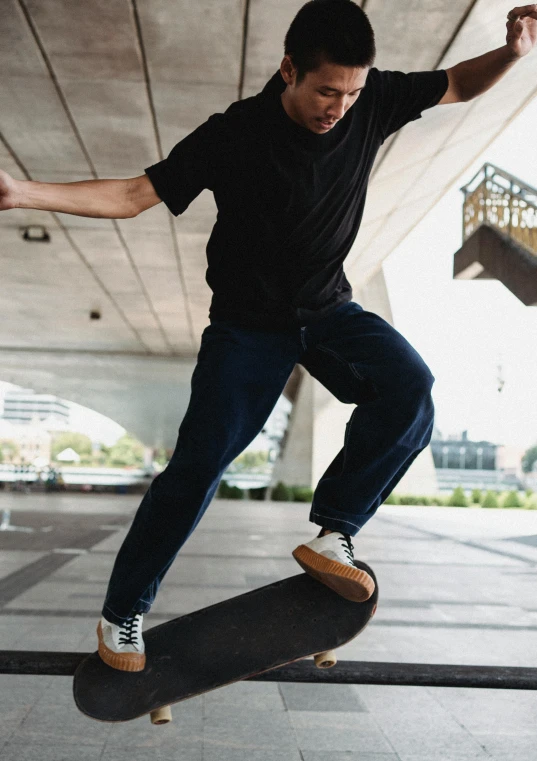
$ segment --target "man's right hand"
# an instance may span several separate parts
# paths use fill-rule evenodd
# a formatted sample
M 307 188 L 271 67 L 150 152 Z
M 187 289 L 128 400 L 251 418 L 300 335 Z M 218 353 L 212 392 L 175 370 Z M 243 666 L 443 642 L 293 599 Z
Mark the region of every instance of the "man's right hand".
M 34 181 L 17 181 L 0 169 L 0 211 L 16 208 L 27 208 L 66 213 L 79 216 L 116 219 L 133 217 L 157 204 L 161 201 L 147 175 L 123 180 L 110 179 L 85 181 L 69 183 L 45 183 Z
M 17 207 L 17 200 L 16 181 L 6 172 L 0 169 L 0 211 L 5 210 L 12 209 Z

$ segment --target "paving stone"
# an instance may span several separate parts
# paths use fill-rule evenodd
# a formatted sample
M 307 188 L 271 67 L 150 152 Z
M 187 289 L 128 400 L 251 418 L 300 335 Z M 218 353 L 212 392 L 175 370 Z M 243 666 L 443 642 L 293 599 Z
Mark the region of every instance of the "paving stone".
M 391 753 L 364 753 L 360 751 L 356 752 L 350 751 L 351 752 L 309 751 L 302 751 L 302 757 L 303 761 L 399 761 L 399 757 L 395 754 Z M 435 761 L 439 761 L 437 758 Z
M 257 750 L 253 749 L 243 750 L 235 748 L 211 747 L 205 747 L 203 754 L 203 761 L 302 761 L 306 757 L 301 756 L 298 750 Z M 380 759 L 377 761 L 384 761 L 384 759 Z
M 32 706 L 39 701 L 49 688 L 53 677 L 44 676 L 40 677 L 29 675 L 0 675 L 0 717 L 9 706 L 22 705 Z
M 393 753 L 393 748 L 389 743 L 377 724 L 374 718 L 367 714 L 346 712 L 335 712 L 324 714 L 318 712 L 290 711 L 289 716 L 296 733 L 298 747 L 303 751 L 358 751 L 374 753 Z
M 285 705 L 277 684 L 271 683 L 238 682 L 221 689 L 214 690 L 204 695 L 204 716 L 221 717 L 228 715 L 230 711 L 236 710 L 267 711 L 274 711 L 285 712 Z
M 537 759 L 537 691 L 523 690 L 514 692 L 509 690 L 476 690 L 453 688 L 438 688 L 435 698 L 444 708 L 450 712 L 461 725 L 478 737 L 482 734 L 506 734 L 515 736 L 532 735 L 535 745 L 535 753 Z
M 222 748 L 242 750 L 252 750 L 259 749 L 296 751 L 297 744 L 294 732 L 289 720 L 289 714 L 285 712 L 246 711 L 238 709 L 224 718 L 213 716 L 206 717 L 204 724 L 204 747 L 209 748 Z
M 176 748 L 196 750 L 202 748 L 203 732 L 202 703 L 201 699 L 194 699 L 172 706 L 172 721 L 165 725 L 151 725 L 149 715 L 128 722 L 111 724 L 106 743 L 105 757 L 110 749 L 118 750 L 130 748 L 151 749 L 158 749 L 163 754 L 172 752 Z
M 398 722 L 391 726 L 389 722 L 381 723 L 382 731 L 402 761 L 426 761 L 432 759 L 456 758 L 460 761 L 487 758 L 488 754 L 483 749 L 478 740 L 465 730 L 448 721 L 433 724 L 428 721 L 425 728 L 420 720 L 425 717 L 419 717 L 413 725 L 409 724 L 406 729 Z
M 101 761 L 102 755 L 102 746 L 91 746 L 43 744 L 29 744 L 23 745 L 7 743 L 2 750 L 2 757 L 9 761 Z
M 31 703 L 26 704 L 20 703 L 12 703 L 7 701 L 4 693 L 0 702 L 0 738 L 5 742 L 11 740 L 20 730 L 20 728 L 32 707 Z
M 103 747 L 109 731 L 109 725 L 91 720 L 80 713 L 73 702 L 71 706 L 51 704 L 47 705 L 39 704 L 33 706 L 10 739 L 11 744 L 24 745 L 49 744 L 58 746 L 76 744 L 81 746 L 90 745 Z
M 353 686 L 330 684 L 303 684 L 281 683 L 280 688 L 287 710 L 294 711 L 350 712 L 348 711 L 367 712 L 366 706 L 360 699 Z

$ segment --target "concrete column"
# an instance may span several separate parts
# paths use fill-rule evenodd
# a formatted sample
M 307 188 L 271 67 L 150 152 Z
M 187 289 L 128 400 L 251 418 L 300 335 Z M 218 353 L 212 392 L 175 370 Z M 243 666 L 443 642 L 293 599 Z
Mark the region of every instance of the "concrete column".
M 154 456 L 154 450 L 152 447 L 144 446 L 144 467 L 148 468 L 153 466 L 152 465 Z
M 282 481 L 287 484 L 314 487 L 343 444 L 346 424 L 352 413 L 355 405 L 344 404 L 335 399 L 328 390 L 301 368 L 301 381 L 290 418 L 283 454 L 275 467 L 273 482 Z M 410 493 L 433 494 L 437 492 L 437 480 L 431 451 L 429 446 L 418 457 L 395 489 L 397 493 Z M 377 313 L 393 326 L 393 318 L 382 268 L 364 288 L 355 293 L 354 299 L 365 309 Z

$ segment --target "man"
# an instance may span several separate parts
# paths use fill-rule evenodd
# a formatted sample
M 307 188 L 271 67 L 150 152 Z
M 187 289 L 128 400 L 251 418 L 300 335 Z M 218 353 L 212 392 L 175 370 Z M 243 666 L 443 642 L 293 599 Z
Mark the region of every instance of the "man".
M 387 137 L 432 106 L 470 100 L 489 89 L 535 44 L 537 36 L 537 4 L 513 9 L 508 16 L 506 46 L 446 70 L 406 74 L 374 69 L 375 36 L 365 13 L 350 0 L 311 0 L 300 10 L 288 30 L 281 67 L 258 96 L 232 104 L 224 114 L 215 114 L 172 149 L 170 156 L 134 179 L 55 184 L 16 181 L 0 172 L 0 208 L 34 208 L 95 217 L 130 218 L 162 201 L 178 216 L 205 187 L 213 190 L 219 214 L 207 246 L 207 280 L 213 292 L 209 326 L 205 329 L 192 382 L 191 398 L 170 463 L 149 487 L 116 560 L 98 627 L 99 653 L 110 666 L 131 672 L 145 668 L 142 622 L 171 563 L 210 503 L 224 470 L 261 430 L 296 363 L 300 363 L 341 401 L 357 405 L 349 420 L 343 446 L 315 489 L 310 520 L 321 528 L 317 537 L 299 546 L 292 555 L 308 573 L 350 600 L 363 601 L 373 593 L 373 579 L 354 566 L 352 539 L 378 509 L 431 437 L 434 411 L 430 393 L 434 378 L 420 356 L 390 324 L 354 303 L 342 266 L 359 229 L 370 170 L 379 147 Z

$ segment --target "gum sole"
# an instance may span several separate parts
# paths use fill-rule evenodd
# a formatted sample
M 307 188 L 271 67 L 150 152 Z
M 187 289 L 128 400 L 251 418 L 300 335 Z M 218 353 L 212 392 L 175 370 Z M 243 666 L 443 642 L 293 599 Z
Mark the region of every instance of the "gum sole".
M 306 573 L 330 588 L 344 598 L 356 602 L 363 602 L 370 598 L 375 589 L 375 583 L 366 571 L 331 560 L 304 545 L 300 545 L 292 552 L 293 556 Z
M 105 645 L 103 640 L 101 623 L 100 620 L 97 627 L 98 643 L 98 652 L 102 660 L 108 665 L 118 670 L 130 672 L 136 672 L 143 671 L 145 667 L 146 658 L 145 654 L 129 653 L 131 654 L 118 654 L 113 652 Z

